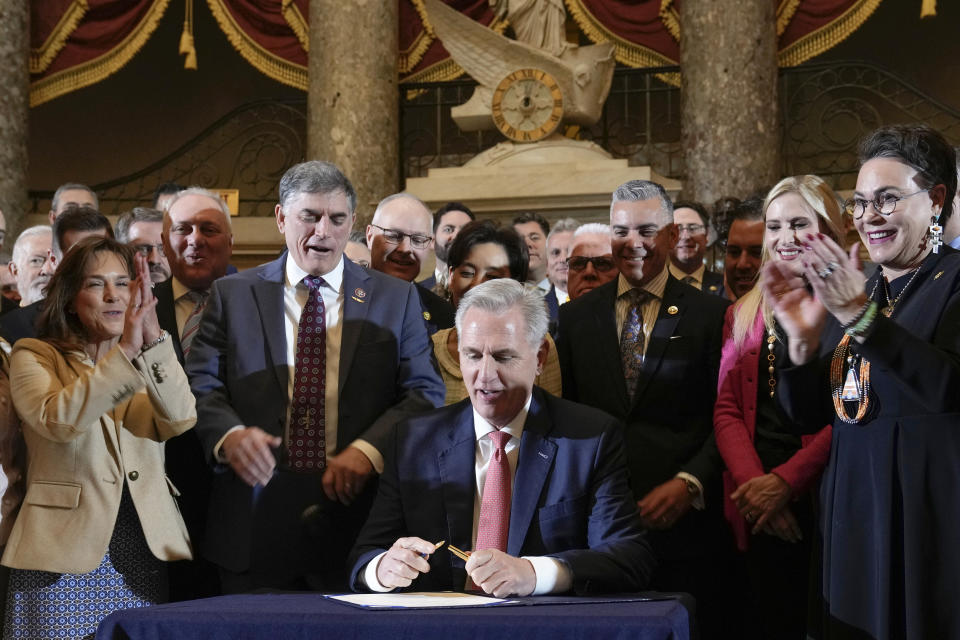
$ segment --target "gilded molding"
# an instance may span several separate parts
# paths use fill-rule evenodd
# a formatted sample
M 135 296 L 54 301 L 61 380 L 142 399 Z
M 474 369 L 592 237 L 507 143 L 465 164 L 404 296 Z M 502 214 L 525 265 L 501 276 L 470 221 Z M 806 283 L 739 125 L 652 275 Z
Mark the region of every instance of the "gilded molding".
M 169 0 L 156 0 L 143 18 L 122 41 L 119 45 L 94 59 L 69 68 L 32 83 L 30 87 L 30 106 L 34 107 L 70 92 L 97 83 L 121 69 L 143 46 L 152 34 L 169 4 Z

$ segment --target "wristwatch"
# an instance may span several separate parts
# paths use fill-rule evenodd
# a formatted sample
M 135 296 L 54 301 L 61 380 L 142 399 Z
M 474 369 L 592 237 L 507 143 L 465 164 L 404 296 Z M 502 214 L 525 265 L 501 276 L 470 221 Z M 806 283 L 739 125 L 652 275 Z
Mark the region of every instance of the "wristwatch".
M 696 498 L 700 495 L 700 491 L 697 485 L 691 479 L 681 477 L 686 486 L 687 493 L 692 497 Z

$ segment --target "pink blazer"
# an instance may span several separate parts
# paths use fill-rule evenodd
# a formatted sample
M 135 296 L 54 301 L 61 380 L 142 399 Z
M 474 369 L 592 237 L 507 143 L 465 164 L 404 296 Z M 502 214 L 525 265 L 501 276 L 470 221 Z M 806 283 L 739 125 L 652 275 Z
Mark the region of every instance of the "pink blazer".
M 724 513 L 733 531 L 739 550 L 747 550 L 750 527 L 729 497 L 734 490 L 749 479 L 764 475 L 763 467 L 753 444 L 756 424 L 756 402 L 758 386 L 759 357 L 766 357 L 765 330 L 762 314 L 758 314 L 753 327 L 739 350 L 732 337 L 736 304 L 727 309 L 723 333 L 723 344 L 718 381 L 718 394 L 714 415 L 716 442 L 727 468 L 724 474 Z M 803 494 L 818 480 L 829 457 L 832 427 L 828 424 L 815 434 L 801 436 L 802 448 L 785 463 L 770 470 L 788 483 L 796 496 Z

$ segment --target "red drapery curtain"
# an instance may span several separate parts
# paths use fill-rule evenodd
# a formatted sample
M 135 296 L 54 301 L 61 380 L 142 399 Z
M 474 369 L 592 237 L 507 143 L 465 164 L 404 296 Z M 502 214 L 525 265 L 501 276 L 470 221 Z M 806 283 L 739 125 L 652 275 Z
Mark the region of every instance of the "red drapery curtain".
M 99 81 L 120 69 L 147 42 L 171 0 L 46 0 L 31 3 L 31 106 Z M 279 81 L 306 91 L 307 73 L 309 0 L 207 0 L 207 6 L 233 45 L 256 69 Z M 679 4 L 684 0 L 565 0 L 570 14 L 591 42 L 613 41 L 618 61 L 631 67 L 674 65 L 679 61 Z M 882 0 L 770 0 L 776 4 L 780 65 L 797 65 L 842 41 L 868 18 Z M 401 82 L 448 80 L 463 73 L 433 33 L 422 0 L 399 0 L 399 39 L 398 68 Z M 450 6 L 501 33 L 508 24 L 496 20 L 487 0 L 445 0 Z
M 46 0 L 31 3 L 31 50 L 30 61 L 31 83 L 30 101 L 32 106 L 100 81 L 121 68 L 137 53 L 153 32 L 168 5 L 169 0 Z

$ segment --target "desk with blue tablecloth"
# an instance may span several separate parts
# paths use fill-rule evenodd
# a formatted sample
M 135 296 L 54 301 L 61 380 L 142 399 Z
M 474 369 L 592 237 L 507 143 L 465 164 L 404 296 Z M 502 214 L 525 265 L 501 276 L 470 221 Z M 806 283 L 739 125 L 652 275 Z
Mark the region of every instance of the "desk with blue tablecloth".
M 241 638 L 279 640 L 334 638 L 338 640 L 381 640 L 396 638 L 413 638 L 417 640 L 503 640 L 509 638 L 533 640 L 690 640 L 690 617 L 684 597 L 645 601 L 609 598 L 554 598 L 518 599 L 532 605 L 447 609 L 367 610 L 332 601 L 318 594 L 284 593 L 228 596 L 119 611 L 106 618 L 98 629 L 97 640 L 231 640 Z

